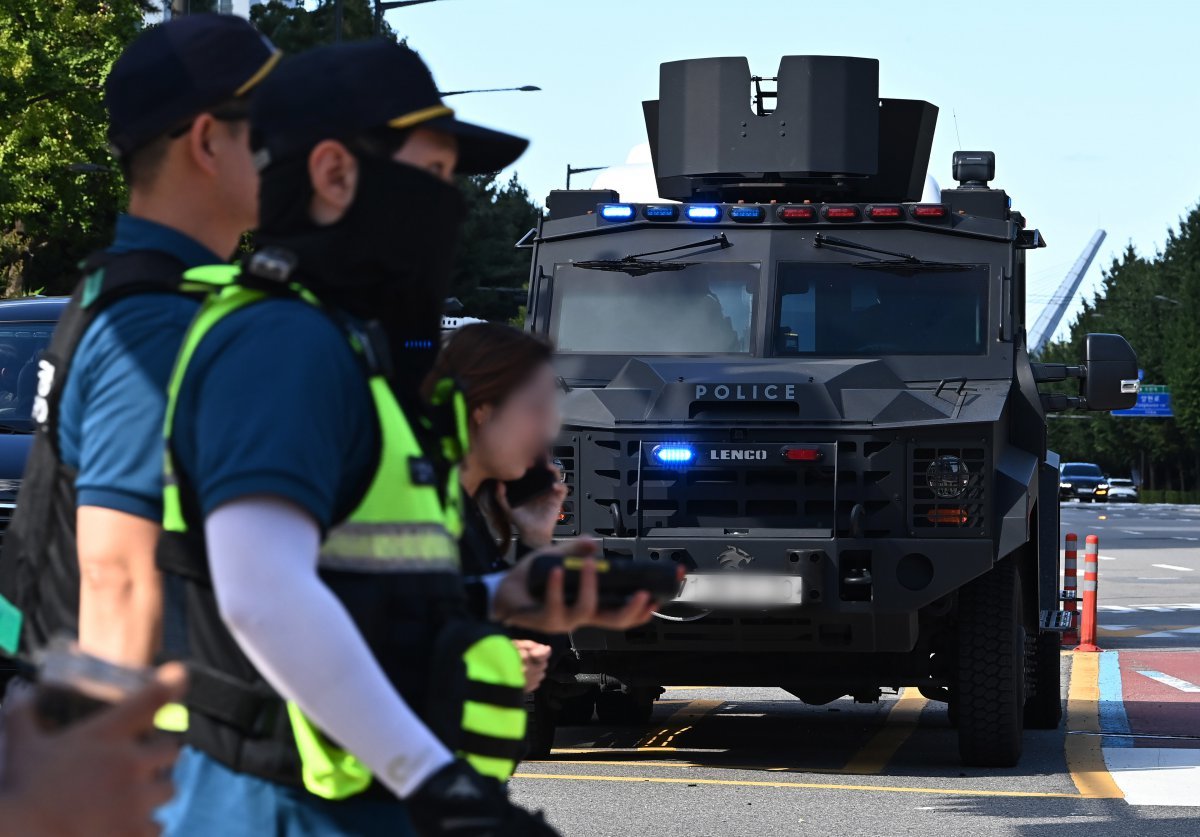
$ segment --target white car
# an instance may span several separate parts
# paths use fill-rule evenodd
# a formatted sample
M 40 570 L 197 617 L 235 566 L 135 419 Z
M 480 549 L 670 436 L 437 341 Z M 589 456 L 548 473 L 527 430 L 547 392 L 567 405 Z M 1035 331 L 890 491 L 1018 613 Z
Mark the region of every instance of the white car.
M 1125 478 L 1112 478 L 1108 480 L 1109 487 L 1108 498 L 1108 502 L 1139 502 L 1139 497 L 1138 488 L 1131 479 Z

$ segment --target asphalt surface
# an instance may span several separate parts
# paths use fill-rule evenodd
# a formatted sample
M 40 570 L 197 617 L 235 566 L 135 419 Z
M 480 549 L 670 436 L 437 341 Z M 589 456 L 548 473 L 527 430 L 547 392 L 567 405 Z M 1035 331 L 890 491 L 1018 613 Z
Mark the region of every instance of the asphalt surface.
M 1100 654 L 1062 654 L 1067 717 L 1058 731 L 1027 731 L 1021 765 L 1009 770 L 965 769 L 958 764 L 956 737 L 943 704 L 927 701 L 911 689 L 865 706 L 844 698 L 826 706 L 807 706 L 780 689 L 671 688 L 657 703 L 651 725 L 639 728 L 592 725 L 560 728 L 551 757 L 522 765 L 511 786 L 518 802 L 543 810 L 564 835 L 643 835 L 693 837 L 736 835 L 1003 835 L 1072 837 L 1200 835 L 1200 804 L 1200 507 L 1067 504 L 1062 509 L 1063 531 L 1080 534 L 1080 571 L 1085 534 L 1100 535 Z

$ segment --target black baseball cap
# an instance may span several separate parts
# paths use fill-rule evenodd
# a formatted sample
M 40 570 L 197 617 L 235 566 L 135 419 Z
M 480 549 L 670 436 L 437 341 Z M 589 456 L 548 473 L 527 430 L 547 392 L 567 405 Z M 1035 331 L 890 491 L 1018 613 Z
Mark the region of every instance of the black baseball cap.
M 458 174 L 472 174 L 496 172 L 514 162 L 528 146 L 528 140 L 456 119 L 453 110 L 444 104 L 428 67 L 412 48 L 381 39 L 323 46 L 289 58 L 263 83 L 252 103 L 252 140 L 261 170 L 271 163 L 298 153 L 306 153 L 322 139 L 350 139 L 369 130 L 388 127 L 401 131 L 422 126 L 452 135 L 458 140 Z
M 105 103 L 109 116 L 108 136 L 113 154 L 118 158 L 175 129 L 197 114 L 249 92 L 269 73 L 281 57 L 281 52 L 246 20 L 233 15 L 198 14 L 179 17 L 145 31 L 129 44 L 114 64 L 105 82 Z

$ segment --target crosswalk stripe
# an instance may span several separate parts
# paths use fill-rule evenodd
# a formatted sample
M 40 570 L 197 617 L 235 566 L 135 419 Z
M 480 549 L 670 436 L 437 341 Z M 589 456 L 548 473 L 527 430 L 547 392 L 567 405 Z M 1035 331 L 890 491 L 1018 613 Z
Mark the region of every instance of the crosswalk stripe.
M 1137 673 L 1168 686 L 1184 692 L 1193 693 L 1200 693 L 1200 686 L 1179 678 L 1158 671 L 1136 669 Z

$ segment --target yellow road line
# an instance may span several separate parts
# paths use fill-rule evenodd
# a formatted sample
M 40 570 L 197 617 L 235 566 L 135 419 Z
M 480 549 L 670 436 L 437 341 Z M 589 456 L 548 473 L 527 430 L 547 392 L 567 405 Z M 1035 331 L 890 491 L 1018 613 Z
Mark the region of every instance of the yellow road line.
M 692 728 L 692 722 L 714 711 L 726 702 L 722 700 L 692 700 L 670 715 L 664 726 L 644 736 L 635 746 L 639 749 L 669 747 L 675 738 L 682 733 Z
M 1107 768 L 1102 749 L 1102 738 L 1098 735 L 1073 735 L 1067 734 L 1065 749 L 1067 766 L 1074 784 L 1084 798 L 1123 798 L 1124 794 L 1116 784 Z M 1073 655 L 1068 692 L 1067 723 L 1068 732 L 1100 732 L 1099 717 L 1099 653 L 1077 653 Z
M 947 788 L 927 788 L 888 786 L 735 780 L 723 780 L 694 778 L 648 777 L 570 774 L 515 773 L 513 778 L 526 779 L 676 784 L 718 786 L 784 788 L 804 790 L 832 790 L 976 797 L 1059 798 L 1080 799 L 1081 795 L 1070 793 L 972 790 Z
M 929 702 L 914 688 L 905 688 L 889 710 L 882 728 L 850 759 L 841 772 L 849 774 L 862 775 L 879 774 L 916 729 L 921 713 Z

